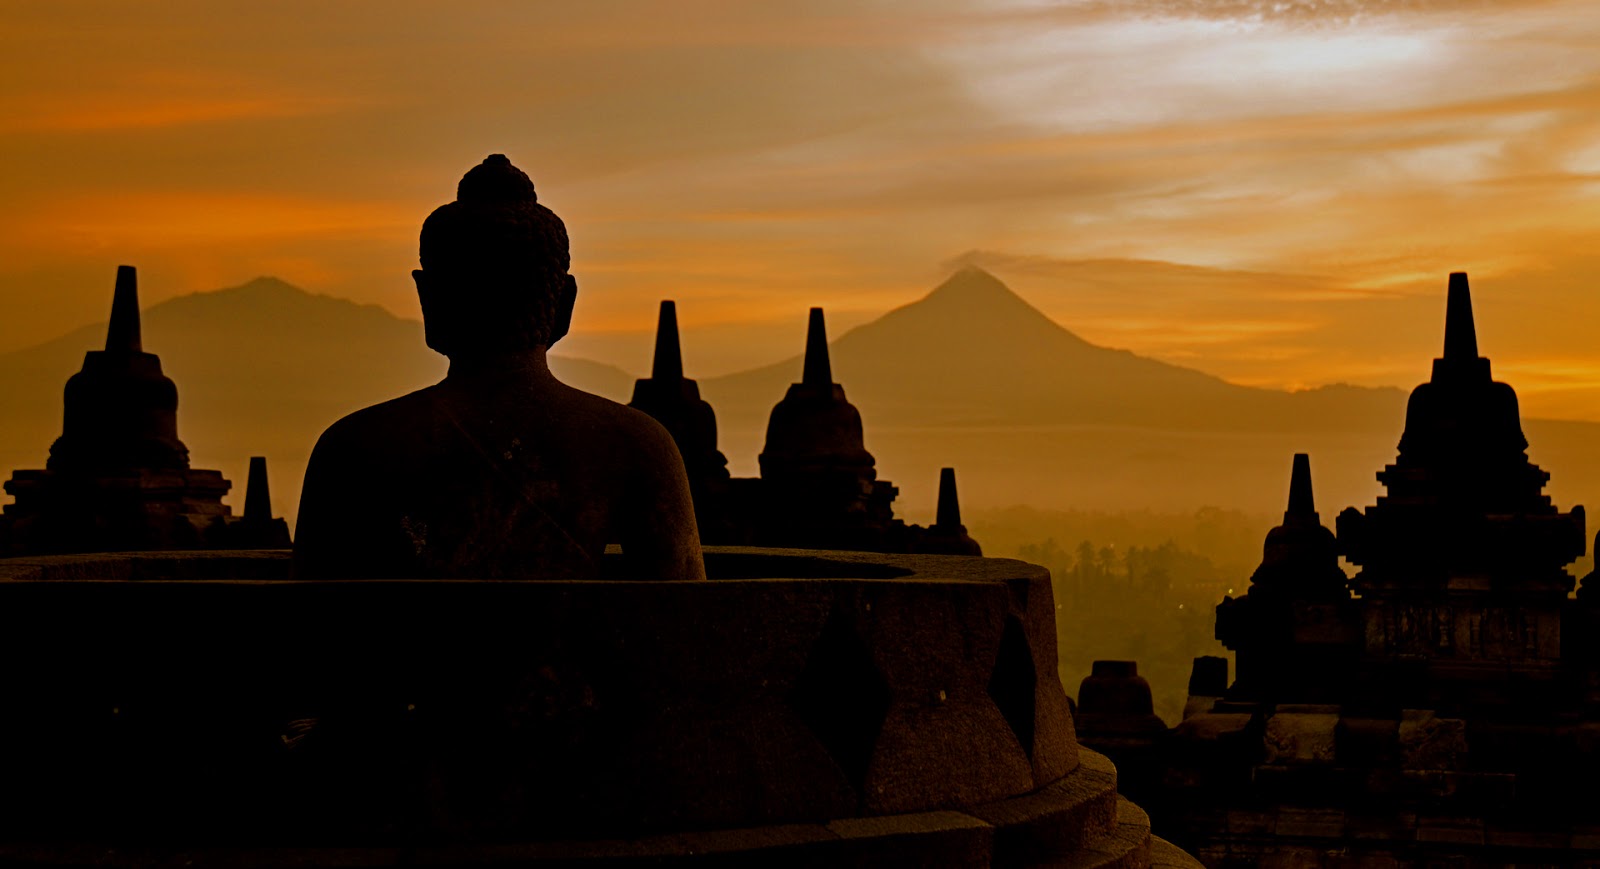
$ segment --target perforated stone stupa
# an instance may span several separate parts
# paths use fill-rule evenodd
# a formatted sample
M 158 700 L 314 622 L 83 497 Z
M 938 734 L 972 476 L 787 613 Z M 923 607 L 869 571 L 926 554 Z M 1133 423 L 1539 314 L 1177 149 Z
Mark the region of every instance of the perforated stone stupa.
M 894 520 L 891 505 L 898 491 L 890 482 L 878 480 L 874 457 L 866 450 L 861 414 L 846 397 L 844 387 L 833 380 L 822 308 L 811 308 L 803 374 L 771 412 L 760 460 L 763 504 L 759 537 L 765 545 L 804 545 L 841 549 L 880 548 L 873 544 L 889 530 Z
M 683 459 L 695 507 L 697 524 L 703 541 L 723 541 L 729 539 L 731 518 L 727 514 L 727 500 L 730 475 L 727 469 L 727 459 L 719 449 L 716 415 L 710 404 L 701 398 L 697 381 L 685 377 L 675 301 L 661 301 L 651 377 L 637 380 L 629 406 L 645 412 L 662 424 L 672 436 Z
M 1347 508 L 1338 516 L 1336 537 L 1321 524 L 1312 495 L 1309 457 L 1296 455 L 1284 521 L 1270 532 L 1248 592 L 1217 607 L 1216 636 L 1237 653 L 1237 679 L 1228 686 L 1225 659 L 1198 658 L 1183 719 L 1160 746 L 1138 756 L 1114 755 L 1119 765 L 1159 769 L 1150 779 L 1129 778 L 1131 796 L 1151 808 L 1157 828 L 1213 866 L 1400 867 L 1594 866 L 1600 859 L 1600 809 L 1583 797 L 1600 771 L 1594 748 L 1600 744 L 1600 609 L 1591 593 L 1569 598 L 1574 581 L 1565 568 L 1586 548 L 1583 507 L 1560 511 L 1543 489 L 1550 475 L 1529 461 L 1514 390 L 1492 379 L 1489 360 L 1479 355 L 1467 275 L 1449 276 L 1443 354 L 1410 398 L 1397 458 L 1377 475 L 1387 491 L 1366 509 Z M 1347 583 L 1336 558 L 1341 554 L 1360 569 Z M 1084 744 L 1098 748 L 1103 737 L 1083 733 Z
M 1331 702 L 1340 698 L 1353 672 L 1359 616 L 1339 562 L 1335 535 L 1322 524 L 1314 502 L 1309 455 L 1295 454 L 1287 506 L 1282 523 L 1269 532 L 1263 545 L 1263 560 L 1252 576 L 1249 590 L 1239 598 L 1226 597 L 1216 610 L 1216 637 L 1237 654 L 1238 676 L 1228 696 L 1282 702 Z
M 700 396 L 697 382 L 684 376 L 676 304 L 662 301 L 651 377 L 637 380 L 630 406 L 651 415 L 672 434 L 688 472 L 701 539 L 711 545 L 752 545 L 904 553 L 981 555 L 981 548 L 962 523 L 953 467 L 941 469 L 935 523 L 924 528 L 894 516 L 898 487 L 877 477 L 875 458 L 867 449 L 861 413 L 845 396 L 844 387 L 833 378 L 823 309 L 810 309 L 802 375 L 771 411 L 758 478 L 730 478 L 725 455 L 717 448 L 717 425 L 714 408 Z
M 1358 685 L 1372 703 L 1509 704 L 1552 689 L 1561 660 L 1561 608 L 1575 582 L 1563 568 L 1585 552 L 1585 515 L 1581 506 L 1562 513 L 1542 490 L 1550 475 L 1528 460 L 1514 389 L 1492 379 L 1489 359 L 1479 356 L 1467 274 L 1450 275 L 1443 357 L 1434 360 L 1432 379 L 1412 391 L 1397 460 L 1377 476 L 1388 492 L 1365 510 L 1345 509 L 1337 520 L 1340 551 L 1361 569 L 1350 584 L 1361 597 L 1365 637 Z
M 242 523 L 221 500 L 232 485 L 219 471 L 191 468 L 188 450 L 177 433 L 178 393 L 174 382 L 163 374 L 159 357 L 144 350 L 135 268 L 121 265 L 118 270 L 105 349 L 87 352 L 82 369 L 66 384 L 63 434 L 53 443 L 45 469 L 16 471 L 3 487 L 16 500 L 0 515 L 0 549 L 9 554 L 205 548 L 223 545 L 245 548 L 287 547 L 287 529 L 281 519 L 274 522 L 265 503 L 266 475 L 264 460 L 252 469 L 252 487 L 260 490 L 252 520 Z

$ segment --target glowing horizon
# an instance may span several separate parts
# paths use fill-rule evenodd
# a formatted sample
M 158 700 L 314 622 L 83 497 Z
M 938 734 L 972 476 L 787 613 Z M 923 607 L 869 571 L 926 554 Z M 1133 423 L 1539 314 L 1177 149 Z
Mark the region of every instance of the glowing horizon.
M 1522 396 L 1524 415 L 1600 420 L 1600 361 L 1585 326 L 1600 310 L 1588 283 L 1598 258 L 1587 251 L 1600 219 L 1600 59 L 1587 49 L 1600 34 L 1600 9 L 1577 1 L 1262 3 L 1239 0 L 842 2 L 791 4 L 620 0 L 558 10 L 475 4 L 448 12 L 416 2 L 227 9 L 181 1 L 154 13 L 99 1 L 13 12 L 0 42 L 0 148 L 13 171 L 0 180 L 0 352 L 21 348 L 102 318 L 115 264 L 139 265 L 146 304 L 267 276 L 417 318 L 409 275 L 420 221 L 487 152 L 507 152 L 569 225 L 581 297 L 573 334 L 558 350 L 635 370 L 647 356 L 658 298 L 679 300 L 688 362 L 705 377 L 792 356 L 806 306 L 826 306 L 837 333 L 923 295 L 962 262 L 987 267 L 1056 321 L 1086 338 L 1256 386 L 1415 385 L 1438 350 L 1446 272 L 1472 273 L 1483 351 Z

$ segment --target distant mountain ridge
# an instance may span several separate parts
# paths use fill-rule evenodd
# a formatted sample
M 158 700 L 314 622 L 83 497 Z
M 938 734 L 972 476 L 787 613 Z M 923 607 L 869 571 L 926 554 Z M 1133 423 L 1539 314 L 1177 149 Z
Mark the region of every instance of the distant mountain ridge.
M 868 447 L 878 458 L 880 476 L 902 487 L 901 514 L 915 522 L 929 522 L 939 466 L 958 467 L 963 497 L 971 506 L 1005 506 L 1184 509 L 1204 504 L 1279 511 L 1291 453 L 1311 450 L 1325 517 L 1376 492 L 1372 475 L 1391 459 L 1404 418 L 1404 391 L 1335 386 L 1293 393 L 1242 386 L 1190 369 L 1091 344 L 1050 319 L 985 271 L 967 268 L 922 298 L 836 337 L 831 346 L 834 376 L 864 415 Z M 180 391 L 179 429 L 198 467 L 219 467 L 241 487 L 249 455 L 269 456 L 276 511 L 293 517 L 306 458 L 320 431 L 343 414 L 438 381 L 447 362 L 424 345 L 422 324 L 373 306 L 306 292 L 275 278 L 260 278 L 236 287 L 170 299 L 143 311 L 145 346 L 158 355 Z M 0 355 L 0 471 L 40 466 L 60 429 L 62 388 L 88 351 L 104 344 L 104 325 L 90 325 L 38 346 Z M 754 474 L 768 412 L 800 374 L 800 346 L 793 357 L 772 365 L 700 382 L 719 417 L 723 450 L 736 474 Z M 1534 457 L 1555 474 L 1553 492 L 1566 504 L 1574 493 L 1600 492 L 1600 469 L 1588 446 L 1600 442 L 1600 424 L 1527 422 Z M 622 402 L 630 397 L 634 375 L 602 362 L 553 356 L 552 369 L 567 383 Z
M 1091 344 L 1047 317 L 986 271 L 969 266 L 957 272 L 926 296 L 844 334 L 831 344 L 835 375 L 858 405 L 903 424 L 1096 424 L 1193 431 L 1238 431 L 1363 430 L 1390 419 L 1405 397 L 1399 390 L 1337 386 L 1294 393 L 1232 384 L 1199 371 Z M 799 373 L 800 356 L 773 365 L 705 381 L 703 391 L 713 403 L 733 414 L 759 407 L 759 397 L 776 393 Z
M 1368 503 L 1380 493 L 1374 475 L 1393 459 L 1405 418 L 1406 390 L 1337 384 L 1293 392 L 1237 385 L 1195 370 L 1092 344 L 1056 323 L 984 270 L 965 267 L 920 299 L 846 332 L 830 343 L 833 374 L 863 415 L 869 448 L 878 458 L 879 473 L 902 487 L 902 503 L 908 511 L 930 510 L 938 467 L 957 466 L 964 498 L 979 506 L 1021 504 L 1118 509 L 1190 509 L 1209 504 L 1264 512 L 1283 510 L 1290 459 L 1295 452 L 1311 452 L 1319 502 L 1328 522 L 1345 505 Z M 802 371 L 799 353 L 774 365 L 702 381 L 701 389 L 722 420 L 724 451 L 736 473 L 753 473 L 769 406 Z M 1569 504 L 1600 492 L 1600 425 L 1585 422 L 1524 420 L 1533 458 L 1555 474 L 1549 491 L 1560 502 Z
M 398 317 L 380 307 L 307 292 L 278 279 L 264 276 L 235 287 L 181 296 L 150 306 L 142 312 L 144 347 L 161 358 L 164 371 L 179 385 L 179 431 L 197 467 L 220 468 L 241 488 L 249 455 L 268 456 L 276 508 L 281 513 L 293 515 L 306 457 L 324 427 L 357 408 L 402 395 L 440 380 L 448 362 L 425 346 L 422 323 Z M 60 432 L 64 384 L 82 365 L 84 353 L 104 345 L 106 325 L 102 322 L 82 327 L 56 339 L 0 356 L 0 413 L 7 422 L 0 432 L 0 473 L 23 467 L 42 467 L 51 443 Z M 551 367 L 565 382 L 624 401 L 634 378 L 619 369 L 592 361 L 552 356 Z M 242 505 L 242 489 L 236 488 L 229 502 Z
M 206 400 L 255 400 L 257 396 L 239 393 L 238 386 L 262 386 L 263 375 L 282 376 L 274 381 L 276 393 L 291 395 L 296 401 L 327 400 L 332 405 L 357 407 L 437 382 L 445 373 L 448 361 L 425 346 L 422 323 L 398 317 L 380 306 L 305 291 L 275 277 L 260 277 L 240 286 L 176 297 L 146 308 L 142 313 L 145 347 L 160 356 L 169 375 L 178 380 L 184 406 L 195 403 L 196 394 Z M 32 347 L 0 355 L 0 407 L 12 409 L 42 402 L 58 406 L 60 388 L 81 363 L 84 352 L 103 345 L 106 325 L 101 321 Z M 604 363 L 555 355 L 551 365 L 563 375 L 612 395 L 632 386 L 632 376 Z M 17 373 L 39 376 L 15 384 Z

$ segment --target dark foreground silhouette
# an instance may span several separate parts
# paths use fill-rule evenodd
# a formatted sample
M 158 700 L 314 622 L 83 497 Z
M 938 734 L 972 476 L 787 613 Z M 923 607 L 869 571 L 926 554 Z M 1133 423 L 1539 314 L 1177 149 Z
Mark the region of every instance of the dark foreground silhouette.
M 435 210 L 421 229 L 421 269 L 415 272 L 428 346 L 450 358 L 449 374 L 435 386 L 351 414 L 325 431 L 312 454 L 302 495 L 295 551 L 295 575 L 304 578 L 592 578 L 607 543 L 621 543 L 632 575 L 664 579 L 705 578 L 684 465 L 669 433 L 643 413 L 561 384 L 549 371 L 545 353 L 567 332 L 576 295 L 564 225 L 552 211 L 538 204 L 532 181 L 501 155 L 492 155 L 461 179 L 457 200 Z
M 1530 460 L 1513 387 L 1492 378 L 1490 360 L 1479 353 L 1466 273 L 1449 276 L 1442 357 L 1433 360 L 1432 377 L 1412 391 L 1396 458 L 1376 474 L 1385 491 L 1372 505 L 1340 511 L 1333 531 L 1322 524 L 1314 502 L 1309 456 L 1295 455 L 1284 521 L 1266 536 L 1261 563 L 1243 596 L 1224 598 L 1216 610 L 1216 637 L 1237 655 L 1237 678 L 1229 685 L 1226 658 L 1196 659 L 1182 722 L 1170 731 L 1138 716 L 1149 711 L 1149 688 L 1130 666 L 1096 664 L 1096 676 L 1114 678 L 1116 691 L 1086 680 L 1079 698 L 1079 738 L 1114 758 L 1131 797 L 1150 807 L 1156 827 L 1215 866 L 1395 867 L 1594 866 L 1600 854 L 1593 799 L 1580 799 L 1600 772 L 1595 753 L 1600 707 L 1600 616 L 1592 574 L 1573 599 L 1574 578 L 1565 568 L 1586 551 L 1586 512 L 1578 505 L 1562 511 L 1543 490 L 1551 475 Z M 1338 563 L 1340 555 L 1360 569 L 1348 582 Z

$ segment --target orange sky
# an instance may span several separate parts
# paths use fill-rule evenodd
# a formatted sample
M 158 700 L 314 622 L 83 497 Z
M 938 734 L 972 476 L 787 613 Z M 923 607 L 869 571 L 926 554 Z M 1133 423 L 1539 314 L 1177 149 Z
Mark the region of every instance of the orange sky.
M 805 306 L 826 304 L 834 331 L 919 296 L 957 262 L 979 262 L 1084 337 L 1255 384 L 1298 387 L 1338 381 L 1409 386 L 1425 377 L 1440 334 L 1445 272 L 1473 273 L 1483 347 L 1533 415 L 1600 419 L 1600 298 L 1592 286 L 1600 261 L 1600 4 L 1585 0 L 589 0 L 583 3 L 461 2 L 60 2 L 0 11 L 0 352 L 103 318 L 116 263 L 138 264 L 147 301 L 273 274 L 307 288 L 418 315 L 409 280 L 420 221 L 485 153 L 507 152 L 569 224 L 582 296 L 573 335 L 560 350 L 643 371 L 657 298 L 678 299 L 691 375 L 708 376 L 796 353 Z

